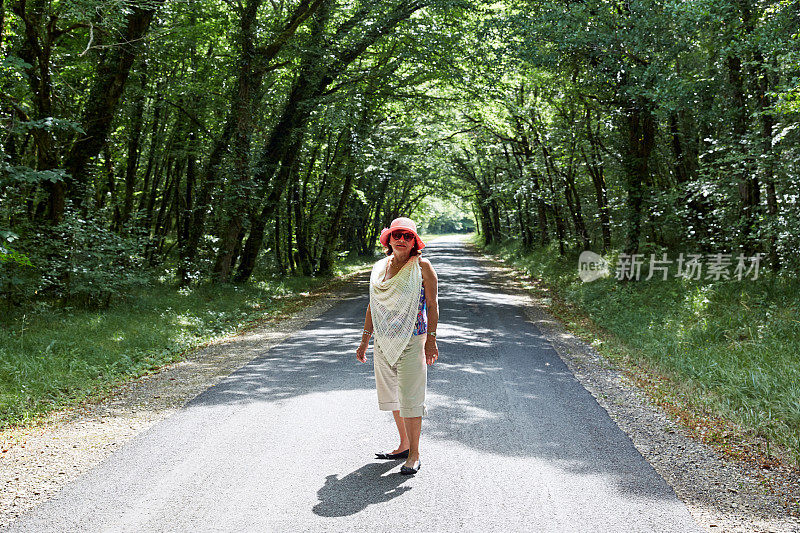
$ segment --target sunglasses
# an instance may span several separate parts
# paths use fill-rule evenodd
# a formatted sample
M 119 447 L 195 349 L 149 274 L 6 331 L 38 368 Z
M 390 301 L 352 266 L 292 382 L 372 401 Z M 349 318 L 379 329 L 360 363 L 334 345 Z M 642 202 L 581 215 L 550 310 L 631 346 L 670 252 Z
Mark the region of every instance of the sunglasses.
M 413 233 L 405 232 L 400 232 L 399 231 L 391 233 L 391 237 L 395 239 L 396 240 L 401 240 L 409 241 L 413 239 L 415 237 Z

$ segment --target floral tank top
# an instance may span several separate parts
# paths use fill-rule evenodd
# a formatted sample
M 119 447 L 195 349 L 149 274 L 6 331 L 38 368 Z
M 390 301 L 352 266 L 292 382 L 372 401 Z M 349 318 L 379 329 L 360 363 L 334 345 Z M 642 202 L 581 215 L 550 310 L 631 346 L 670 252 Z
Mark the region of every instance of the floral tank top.
M 417 317 L 415 326 L 413 331 L 413 335 L 419 335 L 423 334 L 427 332 L 427 322 L 426 305 L 425 290 L 423 285 L 421 292 Z

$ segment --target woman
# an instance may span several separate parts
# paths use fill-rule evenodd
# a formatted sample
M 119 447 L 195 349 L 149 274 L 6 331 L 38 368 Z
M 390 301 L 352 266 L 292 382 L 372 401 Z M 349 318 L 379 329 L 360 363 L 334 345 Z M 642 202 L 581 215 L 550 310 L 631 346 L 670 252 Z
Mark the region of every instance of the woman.
M 403 217 L 393 220 L 389 227 L 382 230 L 379 241 L 386 249 L 387 257 L 374 264 L 370 280 L 370 302 L 367 308 L 361 343 L 357 350 L 357 360 L 366 363 L 366 352 L 370 337 L 374 334 L 374 369 L 380 410 L 392 411 L 400 438 L 400 445 L 392 452 L 375 454 L 382 459 L 407 459 L 400 472 L 405 475 L 415 474 L 421 467 L 419 445 L 422 417 L 427 415 L 425 404 L 427 365 L 431 365 L 439 358 L 435 332 L 438 324 L 438 278 L 430 262 L 418 254 L 426 245 L 417 234 L 415 222 L 408 218 Z

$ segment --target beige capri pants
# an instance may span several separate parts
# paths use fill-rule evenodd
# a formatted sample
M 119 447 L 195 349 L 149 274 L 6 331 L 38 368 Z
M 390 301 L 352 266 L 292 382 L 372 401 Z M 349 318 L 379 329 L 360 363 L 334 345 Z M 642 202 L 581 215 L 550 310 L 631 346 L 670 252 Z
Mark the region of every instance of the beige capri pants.
M 390 365 L 378 343 L 374 343 L 374 367 L 379 408 L 382 412 L 400 410 L 400 416 L 406 418 L 427 416 L 425 401 L 427 374 L 427 368 L 424 352 L 425 334 L 412 336 L 409 342 L 394 365 Z

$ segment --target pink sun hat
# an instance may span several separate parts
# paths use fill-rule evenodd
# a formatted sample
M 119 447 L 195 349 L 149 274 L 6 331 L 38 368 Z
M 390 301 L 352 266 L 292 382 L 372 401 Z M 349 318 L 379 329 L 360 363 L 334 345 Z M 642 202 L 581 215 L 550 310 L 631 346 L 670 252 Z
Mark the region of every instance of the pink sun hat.
M 384 228 L 381 232 L 380 237 L 380 241 L 383 246 L 388 246 L 390 234 L 396 230 L 405 230 L 414 234 L 418 250 L 422 250 L 426 246 L 417 233 L 417 226 L 411 219 L 404 217 L 400 217 L 393 220 L 388 228 Z

